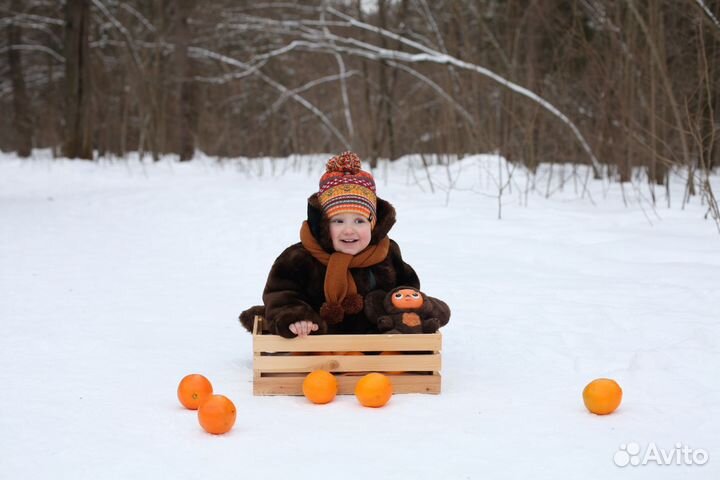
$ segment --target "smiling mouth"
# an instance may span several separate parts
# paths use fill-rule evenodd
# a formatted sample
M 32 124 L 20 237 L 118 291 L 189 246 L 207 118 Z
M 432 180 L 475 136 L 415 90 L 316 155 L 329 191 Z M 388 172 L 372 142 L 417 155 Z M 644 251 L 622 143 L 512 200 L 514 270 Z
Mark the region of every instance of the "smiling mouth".
M 359 240 L 355 239 L 353 240 L 341 240 L 342 243 L 350 244 L 354 243 L 358 241 Z

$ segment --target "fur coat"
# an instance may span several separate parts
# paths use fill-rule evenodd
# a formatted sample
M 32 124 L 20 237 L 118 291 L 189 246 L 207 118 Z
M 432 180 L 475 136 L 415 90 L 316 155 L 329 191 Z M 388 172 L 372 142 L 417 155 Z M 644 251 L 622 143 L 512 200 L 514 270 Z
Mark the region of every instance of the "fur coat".
M 324 283 L 326 267 L 316 259 L 298 242 L 281 253 L 272 266 L 262 296 L 264 305 L 253 307 L 240 313 L 240 322 L 251 332 L 255 315 L 264 315 L 264 330 L 288 338 L 296 337 L 289 329 L 290 324 L 304 319 L 318 324 L 319 328 L 314 334 L 353 334 L 378 333 L 377 327 L 366 318 L 364 311 L 354 314 L 346 314 L 341 323 L 328 325 L 320 316 L 319 311 L 324 301 Z M 373 290 L 389 291 L 400 285 L 407 285 L 420 289 L 419 280 L 413 268 L 403 261 L 400 249 L 396 242 L 391 239 L 388 256 L 380 263 L 369 267 L 350 270 L 357 287 L 358 294 L 364 297 Z M 313 193 L 308 200 L 308 222 L 314 236 L 323 249 L 330 253 L 334 252 L 330 235 L 328 219 L 323 215 L 317 196 Z M 386 236 L 396 221 L 395 208 L 388 202 L 377 197 L 377 221 L 372 233 L 370 244 L 375 245 Z

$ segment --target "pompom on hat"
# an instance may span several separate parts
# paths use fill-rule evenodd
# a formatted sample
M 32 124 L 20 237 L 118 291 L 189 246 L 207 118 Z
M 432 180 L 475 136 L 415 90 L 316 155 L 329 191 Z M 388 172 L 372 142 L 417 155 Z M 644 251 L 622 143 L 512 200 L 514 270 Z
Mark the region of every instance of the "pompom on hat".
M 371 224 L 375 226 L 377 201 L 375 184 L 372 174 L 362 170 L 360 158 L 355 153 L 347 151 L 331 158 L 326 165 L 326 171 L 320 179 L 318 197 L 324 213 L 328 218 L 341 213 L 353 213 L 362 215 L 370 220 Z

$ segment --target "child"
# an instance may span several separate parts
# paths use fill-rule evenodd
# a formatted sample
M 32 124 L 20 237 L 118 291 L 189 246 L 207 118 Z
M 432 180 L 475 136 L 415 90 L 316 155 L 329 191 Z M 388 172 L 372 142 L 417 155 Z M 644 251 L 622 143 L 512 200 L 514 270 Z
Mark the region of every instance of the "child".
M 363 309 L 365 295 L 374 290 L 388 291 L 400 285 L 410 286 L 419 289 L 419 280 L 413 268 L 404 262 L 398 245 L 386 236 L 395 222 L 395 210 L 391 204 L 377 197 L 374 180 L 371 174 L 362 170 L 359 157 L 353 152 L 345 152 L 328 160 L 325 173 L 320 179 L 318 192 L 308 198 L 308 221 L 303 222 L 300 234 L 301 241 L 287 248 L 275 261 L 269 274 L 263 294 L 264 305 L 250 308 L 240 315 L 240 322 L 251 332 L 255 314 L 265 317 L 264 329 L 287 338 L 304 337 L 310 334 L 377 333 L 377 327 L 366 318 Z

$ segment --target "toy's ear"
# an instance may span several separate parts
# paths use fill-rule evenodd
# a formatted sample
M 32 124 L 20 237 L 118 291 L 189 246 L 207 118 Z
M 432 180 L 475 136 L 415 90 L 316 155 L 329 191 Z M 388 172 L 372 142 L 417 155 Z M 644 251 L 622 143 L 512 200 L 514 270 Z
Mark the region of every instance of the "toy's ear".
M 425 299 L 425 304 L 430 307 L 426 314 L 423 308 L 423 317 L 428 318 L 432 317 L 436 319 L 439 328 L 447 324 L 449 321 L 451 315 L 451 311 L 448 305 L 443 301 L 437 298 L 427 296 Z
M 383 308 L 386 313 L 396 313 L 401 311 L 396 308 L 393 304 L 392 300 L 393 294 L 399 290 L 399 288 L 395 288 L 388 292 L 384 298 L 383 303 Z
M 423 300 L 423 304 L 418 313 L 424 318 L 428 317 L 433 316 L 434 308 L 433 297 L 428 297 L 424 292 L 419 292 L 421 295 Z
M 386 296 L 386 292 L 382 290 L 374 290 L 367 294 L 364 300 L 364 313 L 369 322 L 376 325 L 378 317 L 385 314 L 384 304 L 384 300 Z

